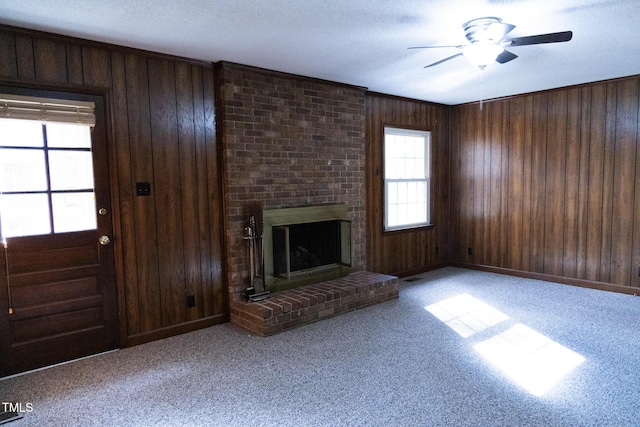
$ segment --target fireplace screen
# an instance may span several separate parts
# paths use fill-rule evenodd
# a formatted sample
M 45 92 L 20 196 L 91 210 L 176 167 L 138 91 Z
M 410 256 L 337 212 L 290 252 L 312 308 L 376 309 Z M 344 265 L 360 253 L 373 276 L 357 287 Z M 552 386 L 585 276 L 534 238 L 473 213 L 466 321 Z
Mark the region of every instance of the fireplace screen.
M 297 224 L 277 226 L 273 228 L 273 248 L 274 276 L 289 279 L 297 272 L 310 271 L 327 266 L 344 265 L 350 266 L 351 262 L 350 255 L 350 222 L 343 220 L 334 220 Z
M 273 292 L 349 275 L 351 264 L 351 224 L 348 218 L 346 205 L 325 205 L 319 206 L 267 210 L 263 211 L 264 229 L 264 262 L 266 286 L 269 291 Z

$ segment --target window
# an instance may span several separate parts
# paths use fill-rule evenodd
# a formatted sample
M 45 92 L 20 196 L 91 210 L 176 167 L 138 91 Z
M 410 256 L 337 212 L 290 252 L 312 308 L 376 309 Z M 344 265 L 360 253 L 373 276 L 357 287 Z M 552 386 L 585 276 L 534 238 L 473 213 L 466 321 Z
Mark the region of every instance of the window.
M 0 118 L 0 228 L 2 238 L 38 235 L 95 229 L 97 225 L 95 205 L 90 129 L 89 125 L 45 122 L 37 120 Z
M 384 227 L 387 231 L 430 225 L 430 132 L 386 127 L 384 131 Z

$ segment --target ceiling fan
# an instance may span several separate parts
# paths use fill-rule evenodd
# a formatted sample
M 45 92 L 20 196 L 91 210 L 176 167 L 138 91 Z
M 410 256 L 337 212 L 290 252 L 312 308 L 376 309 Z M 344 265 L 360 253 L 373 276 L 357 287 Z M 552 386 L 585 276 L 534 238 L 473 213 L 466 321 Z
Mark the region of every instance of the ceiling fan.
M 482 69 L 494 61 L 502 65 L 519 57 L 504 48 L 551 43 L 566 42 L 572 39 L 572 31 L 567 31 L 512 38 L 506 38 L 507 34 L 514 29 L 515 25 L 503 23 L 501 18 L 493 17 L 484 17 L 471 20 L 463 24 L 465 35 L 469 43 L 460 45 L 440 46 L 423 46 L 409 47 L 409 49 L 440 48 L 458 48 L 461 52 L 425 66 L 425 68 L 432 67 L 461 56 L 467 57 L 471 63 Z

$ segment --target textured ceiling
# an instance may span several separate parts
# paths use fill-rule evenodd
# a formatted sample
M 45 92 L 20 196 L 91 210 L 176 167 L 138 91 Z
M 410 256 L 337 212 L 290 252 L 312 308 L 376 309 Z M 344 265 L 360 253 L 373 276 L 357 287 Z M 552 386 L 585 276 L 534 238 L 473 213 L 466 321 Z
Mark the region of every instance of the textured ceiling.
M 448 104 L 455 104 L 631 75 L 640 74 L 640 43 L 635 39 L 637 22 L 640 18 L 640 2 L 635 0 L 184 0 L 180 2 L 173 0 L 0 0 L 0 23 L 62 34 L 214 62 L 222 60 L 365 87 L 372 91 Z M 574 32 L 573 40 L 566 43 L 516 47 L 509 49 L 520 57 L 503 65 L 493 64 L 482 73 L 462 56 L 427 70 L 423 66 L 459 52 L 455 48 L 419 50 L 407 50 L 409 46 L 438 44 L 455 45 L 465 42 L 462 24 L 472 19 L 485 16 L 496 16 L 517 27 L 508 35 L 514 37 L 569 30 Z

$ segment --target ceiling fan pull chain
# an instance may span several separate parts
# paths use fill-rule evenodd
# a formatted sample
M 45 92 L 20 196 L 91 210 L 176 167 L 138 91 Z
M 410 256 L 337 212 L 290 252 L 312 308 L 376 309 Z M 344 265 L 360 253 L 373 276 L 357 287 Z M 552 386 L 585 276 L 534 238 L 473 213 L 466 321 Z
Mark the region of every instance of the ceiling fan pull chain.
M 480 89 L 481 93 L 480 100 L 480 111 L 484 110 L 483 109 L 484 89 L 484 69 L 482 68 L 480 68 Z

